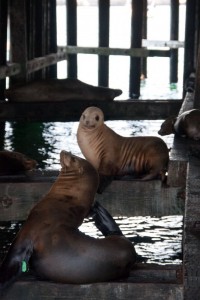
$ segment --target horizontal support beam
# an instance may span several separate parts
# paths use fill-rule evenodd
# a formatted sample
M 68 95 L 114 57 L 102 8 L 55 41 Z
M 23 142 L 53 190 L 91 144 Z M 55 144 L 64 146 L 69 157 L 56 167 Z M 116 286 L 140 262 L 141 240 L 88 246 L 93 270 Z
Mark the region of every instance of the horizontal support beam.
M 106 56 L 113 55 L 121 55 L 135 57 L 169 57 L 170 55 L 170 51 L 168 50 L 151 50 L 144 48 L 118 48 L 98 47 L 87 47 L 71 46 L 67 46 L 65 47 L 59 47 L 60 50 L 66 51 L 67 54 L 87 54 L 106 55 Z
M 183 41 L 171 40 L 167 41 L 155 40 L 149 40 L 143 39 L 142 42 L 142 46 L 145 47 L 167 47 L 172 49 L 183 48 L 184 48 L 184 43 Z
M 134 299 L 153 300 L 167 299 L 182 300 L 183 298 L 183 287 L 181 284 L 149 283 L 139 283 L 117 282 L 98 283 L 90 284 L 79 285 L 71 284 L 61 284 L 50 282 L 32 280 L 28 281 L 26 280 L 16 282 L 10 287 L 7 290 L 1 297 L 1 300 L 19 299 L 22 300 L 36 300 L 34 299 L 43 300 L 64 299 L 68 299 L 97 300 L 101 299 L 108 300 L 112 300 L 116 299 L 121 300 L 130 300 Z
M 183 195 L 183 187 L 163 187 L 160 180 L 154 180 L 145 182 L 135 181 L 131 180 L 114 180 L 105 190 L 102 194 L 96 194 L 95 199 L 101 202 L 113 216 L 125 216 L 129 217 L 134 216 L 154 216 L 177 215 L 182 215 L 184 208 L 184 198 L 180 195 Z M 5 177 L 0 177 L 0 221 L 22 220 L 26 219 L 30 210 L 50 189 L 58 174 L 58 171 L 45 172 L 46 171 L 36 171 L 28 172 L 26 176 Z
M 181 106 L 182 100 L 139 100 L 105 101 L 73 100 L 75 101 L 57 102 L 20 102 L 15 103 L 13 102 L 0 102 L 0 121 L 43 121 L 41 122 L 50 121 L 58 121 L 62 122 L 73 121 L 78 121 L 83 111 L 89 106 L 97 106 L 103 110 L 105 115 L 105 120 L 145 120 L 164 119 L 171 115 L 177 115 Z
M 60 61 L 66 60 L 68 55 L 67 54 L 67 53 L 63 51 L 59 51 L 56 53 L 52 53 L 43 57 L 38 57 L 28 61 L 26 67 L 28 75 L 29 74 L 36 71 L 40 70 L 51 65 L 55 64 Z M 21 71 L 21 65 L 18 63 L 9 63 L 5 66 L 0 66 L 0 79 L 3 79 L 7 77 L 16 75 L 20 73 Z
M 21 68 L 20 64 L 16 63 L 11 63 L 4 66 L 0 66 L 0 79 L 3 79 L 7 77 L 16 75 L 20 73 L 21 72 Z

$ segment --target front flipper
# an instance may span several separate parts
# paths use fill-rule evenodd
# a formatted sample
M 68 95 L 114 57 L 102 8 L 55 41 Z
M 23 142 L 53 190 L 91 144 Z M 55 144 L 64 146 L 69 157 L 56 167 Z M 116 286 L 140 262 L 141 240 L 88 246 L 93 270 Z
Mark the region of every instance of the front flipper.
M 21 274 L 21 273 L 26 271 L 26 267 L 31 256 L 33 251 L 33 246 L 31 241 L 29 240 L 20 241 L 18 240 L 14 241 L 9 250 L 0 268 L 0 291 L 1 291 L 8 286 L 18 278 Z
M 120 229 L 119 227 L 113 218 L 105 208 L 97 201 L 93 204 L 95 205 L 91 208 L 90 215 L 93 219 L 97 228 L 101 231 L 104 236 L 113 235 L 118 235 L 123 236 L 123 234 Z

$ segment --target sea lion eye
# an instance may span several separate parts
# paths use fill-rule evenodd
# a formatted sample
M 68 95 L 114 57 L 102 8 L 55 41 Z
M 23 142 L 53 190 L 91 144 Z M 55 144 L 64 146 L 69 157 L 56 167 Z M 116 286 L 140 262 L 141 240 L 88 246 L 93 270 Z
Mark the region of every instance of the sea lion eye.
M 96 121 L 99 121 L 99 117 L 98 114 L 95 118 Z
M 85 119 L 85 115 L 83 113 L 82 118 L 83 116 L 83 121 Z

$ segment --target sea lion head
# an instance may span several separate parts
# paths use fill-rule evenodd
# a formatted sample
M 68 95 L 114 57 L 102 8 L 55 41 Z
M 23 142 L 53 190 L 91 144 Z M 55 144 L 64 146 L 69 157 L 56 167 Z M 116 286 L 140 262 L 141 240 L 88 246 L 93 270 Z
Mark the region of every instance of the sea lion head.
M 20 172 L 31 170 L 35 169 L 37 165 L 37 161 L 29 157 L 22 153 L 14 151 L 2 150 L 4 151 L 0 151 L 0 171 L 1 173 L 14 174 Z
M 61 168 L 62 166 L 61 172 L 69 175 L 69 176 L 82 177 L 80 176 L 90 177 L 96 181 L 97 183 L 99 179 L 98 174 L 94 167 L 86 160 L 78 156 L 74 155 L 70 152 L 63 150 L 60 153 L 60 160 Z
M 158 130 L 158 134 L 162 136 L 167 135 L 174 133 L 175 133 L 174 126 L 175 123 L 177 118 L 174 116 L 170 116 L 172 117 L 169 117 L 162 123 L 159 132 Z
M 84 111 L 81 116 L 80 120 L 81 126 L 86 128 L 89 129 L 94 129 L 98 127 L 104 123 L 104 115 L 101 109 L 100 108 L 91 106 L 84 110 Z

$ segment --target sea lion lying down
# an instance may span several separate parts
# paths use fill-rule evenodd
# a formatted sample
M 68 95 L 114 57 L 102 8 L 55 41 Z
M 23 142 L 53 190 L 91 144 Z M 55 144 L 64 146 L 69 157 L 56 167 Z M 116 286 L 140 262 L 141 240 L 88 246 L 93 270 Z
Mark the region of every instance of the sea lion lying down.
M 30 170 L 35 169 L 37 165 L 37 162 L 34 160 L 19 152 L 13 151 L 2 150 L 1 152 L 0 150 L 0 175 L 13 175 L 24 172 Z
M 116 279 L 128 276 L 130 270 L 135 262 L 136 254 L 132 243 L 124 237 L 116 224 L 112 218 L 100 204 L 94 202 L 94 198 L 98 184 L 98 175 L 96 171 L 89 162 L 70 153 L 65 151 L 61 151 L 60 156 L 60 161 L 62 168 L 58 177 L 48 193 L 43 198 L 31 211 L 27 219 L 10 248 L 0 268 L 0 287 L 2 289 L 16 279 L 22 273 L 22 264 L 29 264 L 30 269 L 40 278 L 62 283 L 89 283 Z M 84 219 L 91 212 L 97 226 L 107 237 L 100 239 L 93 238 L 84 234 L 78 230 Z
M 87 84 L 77 79 L 68 78 L 66 79 L 45 79 L 28 83 L 26 85 L 13 87 L 7 90 L 6 91 L 5 96 L 11 101 L 17 102 L 44 101 L 56 101 L 79 100 L 92 100 L 111 101 L 116 97 L 122 94 L 122 90 L 118 89 L 113 89 L 105 87 L 95 86 Z
M 77 138 L 78 144 L 84 156 L 98 171 L 100 175 L 107 176 L 116 176 L 132 175 L 142 180 L 148 180 L 156 178 L 157 176 L 161 176 L 162 181 L 164 181 L 169 159 L 169 151 L 166 144 L 161 138 L 152 136 L 126 137 L 121 136 L 104 124 L 104 115 L 101 109 L 94 107 L 88 107 L 81 115 L 77 133 Z
M 200 138 L 200 110 L 196 109 L 194 109 L 183 112 L 180 116 L 176 117 L 173 116 L 168 118 L 161 124 L 161 128 L 158 132 L 161 136 L 170 134 L 175 133 L 183 137 L 190 138 L 195 140 L 199 140 Z

